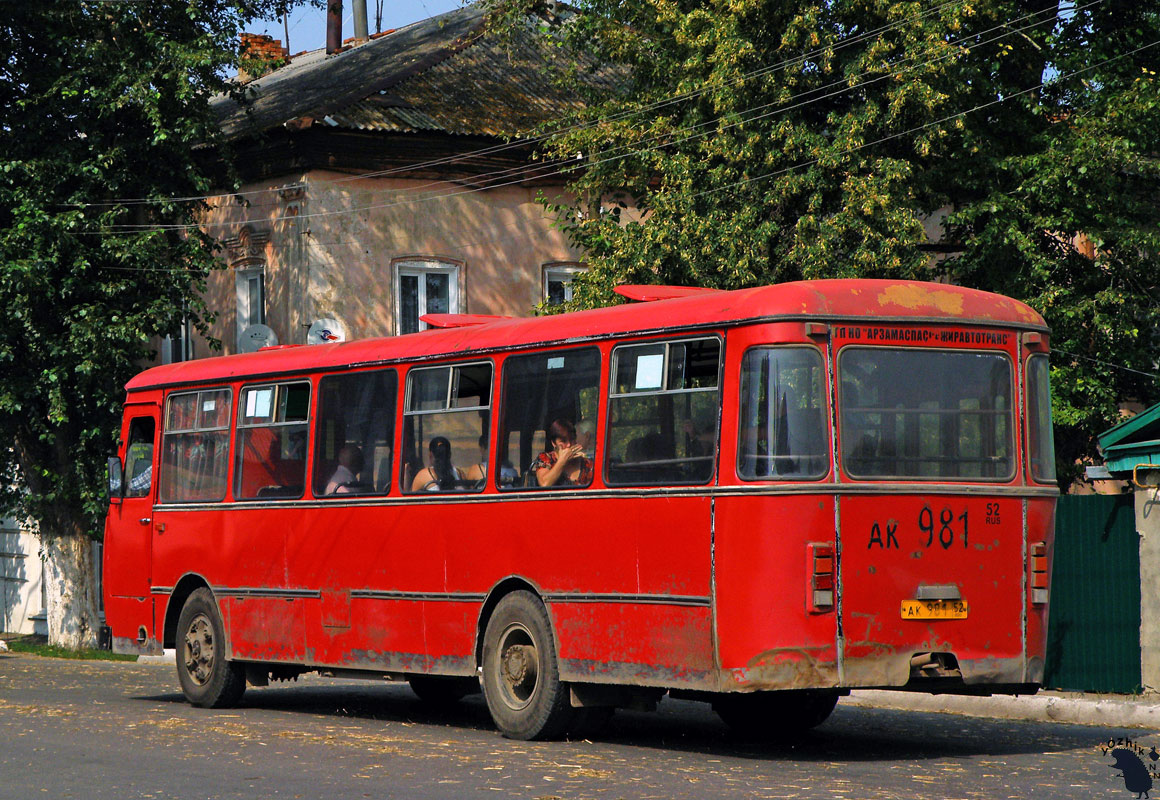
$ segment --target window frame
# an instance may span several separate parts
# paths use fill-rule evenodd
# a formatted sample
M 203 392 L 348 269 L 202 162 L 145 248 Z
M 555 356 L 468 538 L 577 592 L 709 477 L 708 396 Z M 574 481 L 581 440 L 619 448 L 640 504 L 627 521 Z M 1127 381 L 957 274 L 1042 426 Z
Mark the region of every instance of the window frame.
M 173 391 L 166 395 L 161 417 L 159 444 L 161 451 L 157 458 L 158 472 L 155 489 L 159 504 L 180 504 L 184 505 L 223 502 L 229 494 L 233 464 L 234 444 L 233 429 L 235 398 L 234 388 L 230 385 L 217 385 L 186 390 Z M 187 500 L 172 499 L 163 496 L 162 489 L 164 483 L 167 461 L 165 457 L 165 439 L 169 434 L 180 435 L 195 433 L 210 434 L 226 432 L 225 442 L 226 448 L 226 468 L 220 496 Z M 224 426 L 205 428 L 195 426 L 190 428 L 170 428 L 168 424 L 171 403 L 175 398 L 206 393 L 224 392 L 229 400 L 231 409 Z
M 815 345 L 801 342 L 755 344 L 747 348 L 741 355 L 737 377 L 737 412 L 738 416 L 735 469 L 738 480 L 750 483 L 791 482 L 810 483 L 825 482 L 828 478 L 832 480 L 835 471 L 833 418 L 831 406 L 831 396 L 829 358 L 828 351 Z M 827 461 L 825 470 L 817 476 L 759 476 L 749 477 L 742 471 L 742 461 L 744 450 L 742 437 L 744 433 L 740 417 L 744 401 L 742 391 L 746 362 L 751 353 L 763 350 L 782 350 L 786 349 L 805 350 L 811 351 L 818 357 L 823 380 L 821 396 L 822 426 Z
M 394 259 L 391 263 L 393 292 L 395 334 L 403 335 L 403 306 L 402 280 L 405 275 L 419 277 L 417 303 L 418 314 L 416 318 L 417 332 L 427 330 L 429 326 L 421 319 L 426 313 L 426 293 L 424 277 L 428 274 L 445 274 L 449 276 L 448 287 L 448 313 L 453 314 L 465 313 L 465 288 L 462 284 L 464 263 L 448 259 L 425 256 L 412 256 Z
M 315 380 L 308 375 L 278 380 L 243 383 L 238 390 L 239 403 L 235 409 L 233 435 L 231 439 L 231 461 L 233 472 L 231 490 L 235 501 L 248 503 L 259 502 L 292 501 L 301 500 L 306 496 L 310 474 L 312 447 L 311 434 L 313 426 L 313 413 L 315 401 Z M 244 450 L 239 446 L 243 431 L 272 428 L 294 427 L 305 426 L 304 451 L 303 455 L 302 492 L 295 496 L 242 496 L 241 492 L 244 475 L 242 458 Z M 278 422 L 274 421 L 257 424 L 246 424 L 242 422 L 245 410 L 242 400 L 248 391 L 270 387 L 277 390 L 294 385 L 306 385 L 307 407 L 304 419 Z M 275 419 L 281 392 L 276 391 L 273 403 Z
M 405 371 L 402 412 L 399 418 L 400 426 L 396 436 L 402 445 L 397 459 L 399 466 L 397 479 L 399 483 L 400 495 L 409 497 L 430 496 L 428 492 L 415 492 L 407 484 L 406 458 L 410 457 L 406 447 L 409 443 L 408 417 L 416 417 L 487 411 L 485 427 L 489 450 L 486 463 L 490 464 L 493 457 L 492 436 L 493 410 L 495 406 L 496 376 L 495 362 L 491 359 L 476 359 L 468 361 L 411 366 Z M 489 373 L 488 405 L 465 406 L 459 407 L 451 405 L 458 388 L 458 381 L 455 374 L 458 369 L 475 366 L 487 366 Z M 437 370 L 450 370 L 443 406 L 437 409 L 411 410 L 414 382 L 413 375 Z M 435 496 L 451 494 L 476 494 L 486 490 L 489 484 L 485 478 L 477 487 L 457 489 L 453 492 L 435 492 Z M 418 452 L 424 453 L 421 441 Z
M 329 502 L 336 500 L 378 499 L 391 496 L 393 492 L 398 434 L 397 426 L 400 405 L 399 378 L 399 370 L 394 366 L 379 366 L 373 368 L 329 373 L 319 376 L 316 382 L 313 408 L 314 412 L 310 417 L 309 436 L 309 470 L 307 481 L 312 498 Z M 317 491 L 316 468 L 318 464 L 319 440 L 319 433 L 323 419 L 322 409 L 323 385 L 326 381 L 334 379 L 348 379 L 359 376 L 375 375 L 377 380 L 382 374 L 389 374 L 394 377 L 392 402 L 393 406 L 390 423 L 391 473 L 383 491 L 338 493 L 329 495 Z M 365 470 L 370 465 L 363 465 Z M 363 457 L 368 458 L 364 452 Z
M 837 427 L 837 459 L 842 476 L 855 481 L 877 482 L 935 483 L 944 484 L 975 483 L 992 485 L 1010 483 L 1017 475 L 1019 460 L 1017 434 L 1019 423 L 1017 412 L 1018 376 L 1015 371 L 1015 361 L 1008 352 L 997 349 L 962 349 L 939 347 L 905 347 L 858 344 L 849 344 L 841 347 L 835 355 L 833 368 L 834 382 L 833 390 L 837 405 L 836 421 Z M 853 472 L 848 467 L 844 425 L 846 406 L 843 395 L 843 374 L 842 360 L 848 351 L 882 351 L 927 354 L 932 353 L 945 353 L 957 355 L 983 355 L 998 356 L 1006 362 L 1010 394 L 1007 407 L 1009 462 L 1009 469 L 1005 475 L 993 477 L 959 476 L 865 475 Z M 978 413 L 967 410 L 962 413 Z
M 243 350 L 242 333 L 251 326 L 258 324 L 267 325 L 267 299 L 264 264 L 259 266 L 239 267 L 235 269 L 235 293 L 237 317 L 236 322 L 236 344 L 239 352 Z M 250 280 L 258 279 L 259 308 L 257 310 L 257 321 L 255 322 L 255 309 L 251 307 Z
M 589 269 L 578 262 L 561 261 L 542 264 L 541 273 L 542 301 L 545 306 L 552 308 L 560 304 L 550 303 L 549 283 L 555 279 L 565 286 L 565 303 L 572 299 L 572 280 L 578 274 L 586 273 Z
M 1052 412 L 1050 384 L 1050 361 L 1048 353 L 1032 353 L 1025 361 L 1024 397 L 1026 406 L 1025 421 L 1026 460 L 1027 474 L 1031 481 L 1038 484 L 1054 485 L 1058 484 L 1058 470 L 1056 464 L 1056 455 L 1054 443 L 1054 416 Z M 1052 473 L 1049 477 L 1039 474 L 1036 469 L 1037 460 L 1033 458 L 1035 442 L 1041 440 L 1033 437 L 1033 415 L 1037 412 L 1033 405 L 1039 402 L 1032 392 L 1032 364 L 1040 359 L 1045 365 L 1045 377 L 1044 389 L 1047 393 L 1048 413 L 1047 422 L 1050 457 L 1049 464 Z
M 605 398 L 603 447 L 604 451 L 601 467 L 604 484 L 609 487 L 630 489 L 672 486 L 701 486 L 714 484 L 718 479 L 720 468 L 722 420 L 724 411 L 724 375 L 726 356 L 724 336 L 717 332 L 701 335 L 681 335 L 669 338 L 655 338 L 616 342 L 610 351 L 608 363 L 608 380 Z M 715 392 L 718 398 L 715 420 L 715 440 L 711 471 L 705 480 L 675 481 L 671 480 L 643 483 L 626 483 L 615 481 L 615 473 L 608 461 L 613 451 L 608 439 L 616 426 L 611 423 L 614 402 L 627 398 L 642 397 L 670 397 Z M 693 389 L 667 389 L 670 376 L 670 350 L 672 345 L 715 340 L 718 345 L 718 366 L 715 386 Z M 664 345 L 664 357 L 661 368 L 662 390 L 646 390 L 623 393 L 616 391 L 619 368 L 620 352 L 626 349 L 652 346 Z
M 501 389 L 496 426 L 496 437 L 490 455 L 489 469 L 493 476 L 491 483 L 503 494 L 518 492 L 573 491 L 591 490 L 598 485 L 597 476 L 601 466 L 595 452 L 601 449 L 602 442 L 598 434 L 600 428 L 601 400 L 607 398 L 604 385 L 604 371 L 606 363 L 602 349 L 596 344 L 584 344 L 570 347 L 555 347 L 539 350 L 515 352 L 505 357 L 502 365 Z M 505 486 L 499 483 L 500 471 L 499 461 L 502 437 L 510 432 L 503 427 L 509 400 L 507 395 L 509 379 L 507 372 L 509 363 L 514 360 L 561 356 L 583 353 L 595 355 L 597 370 L 595 385 L 596 394 L 595 409 L 596 416 L 592 442 L 593 452 L 588 456 L 593 472 L 592 480 L 587 484 L 575 486 L 528 486 L 521 483 L 529 477 L 522 465 L 518 484 Z

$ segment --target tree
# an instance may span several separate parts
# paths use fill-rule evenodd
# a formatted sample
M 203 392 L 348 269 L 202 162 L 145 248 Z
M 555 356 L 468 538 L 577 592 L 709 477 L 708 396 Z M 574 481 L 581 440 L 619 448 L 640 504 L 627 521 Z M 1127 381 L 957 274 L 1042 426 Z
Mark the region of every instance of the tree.
M 184 316 L 203 334 L 210 316 L 200 296 L 209 270 L 216 266 L 214 240 L 195 229 L 180 228 L 196 221 L 199 205 L 178 198 L 207 194 L 224 178 L 209 159 L 199 157 L 218 137 L 208 98 L 232 88 L 225 71 L 237 61 L 236 45 L 242 24 L 270 11 L 265 2 L 48 0 L 42 3 L 6 3 L 0 11 L 0 34 L 4 49 L 0 71 L 0 321 L 0 473 L 3 477 L 0 512 L 33 520 L 39 529 L 46 566 L 50 641 L 72 647 L 94 644 L 97 622 L 91 542 L 101 534 L 105 458 L 115 451 L 124 383 L 151 357 L 150 340 L 176 331 Z
M 1114 0 L 1046 6 L 1021 0 L 925 3 L 884 0 L 585 0 L 569 23 L 556 29 L 562 50 L 595 56 L 572 61 L 574 74 L 590 63 L 618 63 L 626 68 L 622 92 L 592 97 L 588 107 L 547 134 L 544 154 L 570 170 L 569 196 L 543 199 L 574 243 L 585 249 L 589 272 L 575 281 L 572 308 L 615 303 L 611 288 L 623 282 L 701 285 L 726 288 L 824 276 L 946 279 L 1023 298 L 1043 314 L 1054 330 L 1054 381 L 1063 481 L 1074 475 L 1076 459 L 1093 451 L 1093 436 L 1116 420 L 1118 399 L 1159 399 L 1157 379 L 1111 366 L 1156 372 L 1160 235 L 1160 104 L 1155 64 L 1160 51 L 1160 13 L 1154 5 Z

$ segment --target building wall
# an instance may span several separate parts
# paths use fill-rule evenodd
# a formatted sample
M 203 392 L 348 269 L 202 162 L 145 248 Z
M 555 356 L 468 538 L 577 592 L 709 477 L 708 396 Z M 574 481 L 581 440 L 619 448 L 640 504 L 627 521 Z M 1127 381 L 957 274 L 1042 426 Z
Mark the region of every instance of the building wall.
M 15 520 L 0 517 L 0 598 L 3 614 L 0 630 L 10 633 L 30 634 L 34 633 L 43 634 L 47 633 L 43 602 L 42 566 L 39 555 L 39 540 L 34 534 L 22 528 Z
M 460 313 L 530 316 L 543 297 L 542 271 L 545 264 L 579 261 L 579 256 L 535 201 L 540 189 L 512 186 L 467 193 L 463 184 L 387 177 L 355 180 L 343 173 L 315 171 L 277 183 L 244 186 L 241 195 L 250 203 L 220 202 L 207 214 L 207 230 L 228 243 L 224 256 L 229 268 L 211 276 L 206 299 L 218 315 L 211 334 L 222 341 L 224 354 L 237 352 L 237 315 L 236 270 L 262 267 L 265 271 L 267 325 L 274 331 L 280 344 L 304 344 L 309 324 L 319 318 L 334 318 L 343 324 L 347 339 L 396 334 L 394 260 L 409 257 L 435 258 L 460 265 Z M 210 356 L 205 340 L 195 342 L 194 357 Z

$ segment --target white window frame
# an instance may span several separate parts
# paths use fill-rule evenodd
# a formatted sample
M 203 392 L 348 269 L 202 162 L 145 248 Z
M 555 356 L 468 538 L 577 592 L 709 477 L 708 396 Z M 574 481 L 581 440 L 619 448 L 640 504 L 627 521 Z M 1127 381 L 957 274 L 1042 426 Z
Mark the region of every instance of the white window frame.
M 558 281 L 564 285 L 565 302 L 572 300 L 572 280 L 576 274 L 587 272 L 586 268 L 574 262 L 552 262 L 542 266 L 542 296 L 544 305 L 549 305 L 549 283 Z
M 236 282 L 237 334 L 237 346 L 239 351 L 243 349 L 242 334 L 245 329 L 255 324 L 266 324 L 266 298 L 265 275 L 264 267 L 235 269 Z M 252 309 L 250 303 L 250 281 L 256 278 L 259 283 L 259 309 Z
M 402 311 L 402 277 L 413 276 L 418 278 L 418 291 L 417 306 L 419 311 L 417 323 L 419 332 L 425 330 L 429 327 L 421 318 L 426 313 L 426 283 L 424 279 L 427 274 L 445 274 L 449 276 L 448 287 L 448 313 L 454 314 L 465 313 L 465 309 L 461 308 L 460 298 L 464 296 L 461 285 L 463 264 L 447 260 L 417 257 L 399 259 L 393 262 L 393 278 L 395 307 L 394 320 L 396 333 L 401 333 L 403 328 Z

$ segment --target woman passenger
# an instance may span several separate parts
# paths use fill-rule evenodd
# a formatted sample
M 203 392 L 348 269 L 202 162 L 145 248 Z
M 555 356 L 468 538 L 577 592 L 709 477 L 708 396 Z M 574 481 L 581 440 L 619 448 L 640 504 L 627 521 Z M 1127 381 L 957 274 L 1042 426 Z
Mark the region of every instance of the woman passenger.
M 457 488 L 456 482 L 461 479 L 460 472 L 451 464 L 451 449 L 449 440 L 441 436 L 436 436 L 430 440 L 428 458 L 429 465 L 418 472 L 413 480 L 411 488 L 411 492 L 434 491 L 450 491 Z
M 530 468 L 537 484 L 542 487 L 557 486 L 584 486 L 591 483 L 593 475 L 592 464 L 586 456 L 581 445 L 576 443 L 576 428 L 568 420 L 558 419 L 551 423 L 547 431 L 549 450 L 541 454 Z

